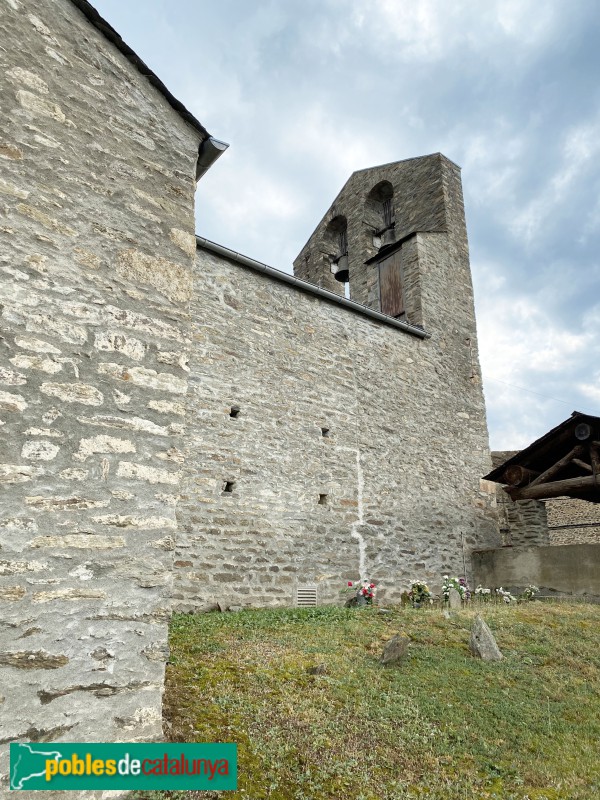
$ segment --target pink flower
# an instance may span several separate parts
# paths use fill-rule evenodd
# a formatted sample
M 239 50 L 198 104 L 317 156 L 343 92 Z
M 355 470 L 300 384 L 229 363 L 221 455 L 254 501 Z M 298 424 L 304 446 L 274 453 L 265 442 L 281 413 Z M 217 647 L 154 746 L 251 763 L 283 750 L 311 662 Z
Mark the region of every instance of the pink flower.
M 351 587 L 353 586 L 353 582 L 352 581 L 348 581 L 348 586 Z

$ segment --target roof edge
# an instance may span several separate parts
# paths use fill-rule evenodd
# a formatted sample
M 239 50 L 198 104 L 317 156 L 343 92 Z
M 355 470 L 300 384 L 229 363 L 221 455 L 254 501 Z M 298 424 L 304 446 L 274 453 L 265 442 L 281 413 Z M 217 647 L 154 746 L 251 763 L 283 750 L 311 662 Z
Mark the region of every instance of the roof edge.
M 422 328 L 386 315 L 355 302 L 342 297 L 328 290 L 255 260 L 200 236 L 196 236 L 197 249 L 202 248 L 226 258 L 234 262 L 277 280 L 293 286 L 303 292 L 317 296 L 365 316 L 401 330 L 421 339 L 428 339 L 432 336 Z
M 71 0 L 71 2 L 105 38 L 109 40 L 162 95 L 183 120 L 200 133 L 203 140 L 210 138 L 209 132 L 191 112 L 171 93 L 160 79 L 122 38 L 118 33 L 98 12 L 87 0 Z

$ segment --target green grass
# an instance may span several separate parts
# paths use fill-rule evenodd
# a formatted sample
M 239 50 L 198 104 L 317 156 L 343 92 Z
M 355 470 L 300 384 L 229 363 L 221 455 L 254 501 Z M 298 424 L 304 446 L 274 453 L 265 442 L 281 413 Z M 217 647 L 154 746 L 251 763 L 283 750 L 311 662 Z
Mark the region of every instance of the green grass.
M 313 800 L 342 797 L 351 800 L 385 800 L 389 798 L 544 800 L 589 800 L 600 795 L 600 606 L 529 603 L 517 607 L 487 606 L 481 609 L 506 658 L 500 663 L 484 663 L 468 654 L 469 629 L 476 610 L 464 610 L 447 619 L 438 611 L 399 609 L 385 616 L 375 610 L 329 608 L 249 611 L 230 614 L 177 615 L 171 625 L 171 662 L 167 674 L 166 711 L 172 741 L 230 741 L 239 745 L 239 785 L 238 792 L 169 794 L 162 796 Z M 408 654 L 398 666 L 383 668 L 378 661 L 384 642 L 399 631 L 412 639 Z M 307 668 L 325 663 L 326 674 L 309 675 Z

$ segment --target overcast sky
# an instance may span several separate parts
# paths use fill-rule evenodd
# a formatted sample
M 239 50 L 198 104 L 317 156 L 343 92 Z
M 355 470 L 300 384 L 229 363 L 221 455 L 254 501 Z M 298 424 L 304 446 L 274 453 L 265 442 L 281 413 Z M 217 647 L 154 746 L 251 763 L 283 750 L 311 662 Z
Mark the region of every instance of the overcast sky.
M 475 290 L 480 349 L 492 449 L 520 449 L 577 410 L 600 414 L 600 9 L 595 0 L 265 0 L 91 0 L 99 11 L 211 132 L 232 145 L 200 183 L 197 198 L 197 233 L 285 271 L 353 170 L 439 151 L 461 165 Z

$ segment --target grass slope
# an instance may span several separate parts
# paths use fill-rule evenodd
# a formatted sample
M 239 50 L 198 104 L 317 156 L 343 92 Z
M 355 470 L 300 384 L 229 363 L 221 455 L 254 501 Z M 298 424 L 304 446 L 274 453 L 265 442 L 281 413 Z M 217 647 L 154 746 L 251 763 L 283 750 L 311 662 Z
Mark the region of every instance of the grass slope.
M 439 611 L 400 609 L 384 616 L 374 608 L 365 610 L 332 608 L 248 611 L 231 614 L 178 615 L 171 625 L 172 654 L 167 679 L 166 708 L 172 741 L 231 741 L 239 744 L 239 791 L 224 793 L 148 793 L 146 797 L 213 797 L 285 800 L 427 798 L 431 800 L 501 798 L 508 800 L 590 800 L 600 796 L 600 668 L 600 606 L 529 603 L 517 607 L 489 606 L 460 611 L 447 620 Z M 476 611 L 481 610 L 506 658 L 500 663 L 483 663 L 468 653 L 469 628 Z M 378 662 L 384 642 L 400 631 L 412 639 L 408 654 L 399 666 L 383 668 Z M 310 674 L 307 669 L 319 664 L 327 665 L 325 674 Z

